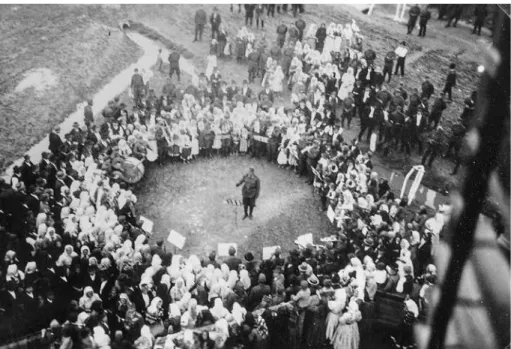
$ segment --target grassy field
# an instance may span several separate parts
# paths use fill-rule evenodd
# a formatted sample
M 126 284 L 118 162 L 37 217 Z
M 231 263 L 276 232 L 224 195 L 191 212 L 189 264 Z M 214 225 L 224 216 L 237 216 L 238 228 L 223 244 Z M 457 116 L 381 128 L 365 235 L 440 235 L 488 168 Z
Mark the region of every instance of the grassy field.
M 314 233 L 315 243 L 320 243 L 319 238 L 333 234 L 333 229 L 325 214 L 318 214 L 319 199 L 312 196 L 312 187 L 305 184 L 302 178 L 297 178 L 292 171 L 281 169 L 264 161 L 234 156 L 229 158 L 201 159 L 188 164 L 168 164 L 162 168 L 154 166 L 148 170 L 147 177 L 135 190 L 138 196 L 137 207 L 142 214 L 155 222 L 155 237 L 167 237 L 171 228 L 188 238 L 182 252 L 186 255 L 193 253 L 202 257 L 217 249 L 217 243 L 238 243 L 239 255 L 243 255 L 247 251 L 252 251 L 257 258 L 261 256 L 262 248 L 266 246 L 280 245 L 285 252 L 296 247 L 293 242 L 299 234 Z M 244 208 L 239 206 L 236 219 L 236 207 L 222 203 L 227 198 L 241 199 L 241 187 L 234 187 L 250 166 L 254 166 L 261 183 L 261 193 L 254 211 L 254 220 L 241 220 Z M 166 242 L 168 248 L 174 247 Z
M 58 5 L 0 5 L 0 44 L 2 51 L 0 58 L 0 146 L 0 169 L 7 167 L 11 162 L 48 134 L 52 127 L 61 122 L 76 108 L 76 104 L 88 99 L 114 76 L 141 56 L 142 51 L 117 28 L 112 17 L 106 15 L 108 10 L 100 6 Z M 42 68 L 51 73 L 54 83 L 38 89 L 42 80 L 30 74 L 36 69 Z M 31 79 L 33 84 L 24 90 L 16 93 L 16 86 L 26 78 Z

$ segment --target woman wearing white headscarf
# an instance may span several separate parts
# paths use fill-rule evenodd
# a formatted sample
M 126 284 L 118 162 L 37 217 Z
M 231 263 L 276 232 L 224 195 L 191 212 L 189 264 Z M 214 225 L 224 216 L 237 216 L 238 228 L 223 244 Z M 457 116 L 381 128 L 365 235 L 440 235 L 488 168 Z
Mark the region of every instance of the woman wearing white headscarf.
M 342 100 L 344 100 L 353 89 L 353 88 L 355 81 L 355 77 L 353 73 L 353 68 L 349 67 L 346 73 L 342 76 L 341 80 L 342 82 L 338 92 L 338 98 Z
M 229 274 L 229 277 L 227 281 L 227 287 L 228 287 L 233 290 L 239 278 L 238 279 L 238 274 L 236 270 L 231 270 Z
M 324 46 L 323 51 L 323 53 L 330 55 L 331 51 L 335 50 L 334 49 L 335 34 L 336 28 L 336 27 L 335 23 L 332 22 L 327 29 L 326 34 L 327 32 L 327 37 L 326 37 Z
M 316 35 L 317 29 L 317 25 L 313 23 L 313 24 L 310 25 L 307 31 L 305 36 L 306 42 L 312 50 L 315 50 L 316 46 L 316 42 L 317 40 Z
M 162 320 L 163 314 L 163 301 L 160 297 L 157 297 L 153 298 L 148 308 L 147 309 L 146 316 L 146 320 L 147 324 L 151 326 L 160 323 L 160 325 Z
M 220 298 L 216 298 L 214 302 L 214 307 L 213 307 L 209 310 L 216 320 L 223 319 L 229 315 L 229 314 L 228 310 L 224 307 L 222 300 Z
M 145 325 L 141 328 L 140 332 L 140 336 L 134 343 L 135 347 L 138 349 L 151 349 L 153 346 L 154 341 L 154 337 L 151 332 L 150 327 L 146 325 Z
M 251 286 L 251 280 L 248 272 L 246 269 L 242 269 L 240 272 L 240 280 L 246 292 Z
M 182 299 L 184 295 L 188 291 L 185 285 L 184 281 L 182 277 L 178 277 L 180 278 L 177 278 L 175 286 L 172 287 L 170 291 L 171 299 L 172 297 L 173 302 L 176 302 Z
M 94 292 L 93 288 L 89 286 L 88 286 L 86 287 L 85 287 L 83 292 L 83 296 L 80 298 L 79 303 L 80 308 L 84 310 L 86 313 L 90 313 L 92 304 L 96 301 L 101 301 L 101 299 L 99 295 L 95 293 Z
M 188 307 L 181 317 L 181 327 L 187 329 L 191 329 L 196 327 L 197 322 L 200 312 L 206 307 L 200 306 L 198 305 L 196 299 L 192 298 L 188 303 Z
M 280 99 L 283 89 L 283 80 L 285 76 L 280 65 L 278 65 L 275 70 L 270 79 L 270 87 L 272 91 L 273 91 L 276 98 Z
M 327 316 L 326 323 L 327 324 L 326 329 L 326 338 L 332 343 L 334 338 L 334 334 L 338 324 L 339 319 L 341 315 L 342 311 L 345 307 L 346 303 L 346 297 L 347 297 L 345 289 L 337 289 L 335 292 L 334 299 L 329 301 L 328 302 L 328 306 L 329 312 Z
M 361 320 L 361 314 L 358 308 L 358 304 L 354 301 L 350 301 L 347 311 L 339 318 L 339 324 L 335 332 L 333 341 L 333 345 L 334 349 L 358 349 L 360 344 L 360 336 L 357 322 Z

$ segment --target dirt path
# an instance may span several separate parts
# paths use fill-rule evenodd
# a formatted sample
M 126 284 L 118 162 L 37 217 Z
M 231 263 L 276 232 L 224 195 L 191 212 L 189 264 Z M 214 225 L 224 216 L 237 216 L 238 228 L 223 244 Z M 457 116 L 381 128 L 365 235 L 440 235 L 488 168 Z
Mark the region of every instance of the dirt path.
M 129 66 L 116 76 L 98 92 L 93 96 L 93 111 L 95 115 L 99 115 L 103 109 L 107 106 L 109 101 L 113 99 L 124 91 L 129 88 L 131 77 L 135 68 L 141 69 L 149 69 L 155 65 L 160 46 L 153 41 L 137 33 L 132 32 L 125 34 L 144 50 L 144 54 L 136 63 Z M 76 111 L 67 117 L 60 125 L 61 131 L 60 133 L 62 137 L 71 130 L 74 122 L 77 122 L 83 126 L 83 119 L 85 102 L 77 105 Z M 49 146 L 49 140 L 46 136 L 41 141 L 30 148 L 25 154 L 30 155 L 31 161 L 36 164 L 40 162 L 42 152 L 47 151 Z M 186 73 L 190 75 L 195 75 L 195 68 L 187 59 L 181 58 L 180 65 L 181 69 Z M 14 166 L 22 164 L 24 158 L 20 158 L 12 163 L 12 165 L 7 168 L 4 174 L 4 178 L 9 182 L 12 174 Z M 170 52 L 164 49 L 164 53 L 168 55 Z

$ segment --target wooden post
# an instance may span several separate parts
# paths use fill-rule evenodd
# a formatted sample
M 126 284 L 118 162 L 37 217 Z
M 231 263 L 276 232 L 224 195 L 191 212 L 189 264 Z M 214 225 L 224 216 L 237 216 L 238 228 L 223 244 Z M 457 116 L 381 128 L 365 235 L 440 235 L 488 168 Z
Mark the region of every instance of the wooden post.
M 399 20 L 402 21 L 404 21 L 405 11 L 406 13 L 406 6 L 407 8 L 406 4 L 402 4 L 401 13 Z
M 394 21 L 398 21 L 399 19 L 400 10 L 402 5 L 403 4 L 397 4 L 396 7 L 396 11 L 395 15 L 393 19 Z
M 368 12 L 368 16 L 370 16 L 372 13 L 373 9 L 375 5 L 376 4 L 371 4 Z

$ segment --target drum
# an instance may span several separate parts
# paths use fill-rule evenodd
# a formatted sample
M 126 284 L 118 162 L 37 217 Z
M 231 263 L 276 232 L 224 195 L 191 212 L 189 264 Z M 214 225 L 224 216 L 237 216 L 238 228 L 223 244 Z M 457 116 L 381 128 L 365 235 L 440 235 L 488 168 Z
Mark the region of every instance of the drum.
M 136 183 L 141 180 L 145 172 L 145 168 L 141 160 L 137 159 L 132 156 L 124 161 L 123 166 L 123 176 L 125 181 L 131 184 Z

